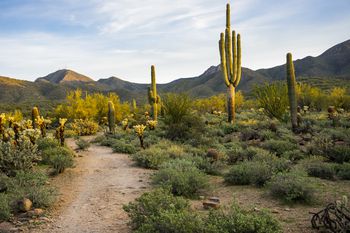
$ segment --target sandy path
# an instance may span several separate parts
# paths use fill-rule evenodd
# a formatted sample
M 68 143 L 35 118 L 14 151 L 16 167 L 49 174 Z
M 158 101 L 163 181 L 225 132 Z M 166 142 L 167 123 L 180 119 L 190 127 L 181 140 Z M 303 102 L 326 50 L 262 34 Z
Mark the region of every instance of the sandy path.
M 112 153 L 111 149 L 107 147 L 92 145 L 87 152 L 81 152 L 82 157 L 77 158 L 77 165 L 74 169 L 68 170 L 60 177 L 59 175 L 53 182 L 59 189 L 61 193 L 59 204 L 53 216 L 53 223 L 41 227 L 41 229 L 32 229 L 31 232 L 57 232 L 61 233 L 66 232 L 73 233 L 87 232 L 91 233 L 100 232 L 120 232 L 118 233 L 131 232 L 126 223 L 129 221 L 127 214 L 122 209 L 123 204 L 126 204 L 138 197 L 150 187 L 148 182 L 150 171 L 133 166 L 133 162 L 128 157 L 128 155 Z M 68 145 L 74 148 L 74 140 L 68 140 Z

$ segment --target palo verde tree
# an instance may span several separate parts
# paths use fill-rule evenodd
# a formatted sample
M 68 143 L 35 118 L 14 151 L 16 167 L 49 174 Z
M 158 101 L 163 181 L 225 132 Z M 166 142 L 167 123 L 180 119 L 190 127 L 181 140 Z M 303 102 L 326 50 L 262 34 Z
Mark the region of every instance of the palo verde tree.
M 296 86 L 296 82 L 294 66 L 291 53 L 287 53 L 287 61 L 286 65 L 287 75 L 286 74 L 287 79 L 288 93 L 290 107 L 291 117 L 292 129 L 294 133 L 296 131 L 298 126 L 298 122 L 297 117 L 298 119 L 297 110 L 297 105 Z
M 225 83 L 228 88 L 227 92 L 228 122 L 233 123 L 235 122 L 235 90 L 239 83 L 241 79 L 241 43 L 240 34 L 236 35 L 235 31 L 233 31 L 231 36 L 230 15 L 230 6 L 231 5 L 227 4 L 226 15 L 226 28 L 225 33 L 221 33 L 220 37 L 219 46 L 221 61 L 221 68 L 224 78 Z

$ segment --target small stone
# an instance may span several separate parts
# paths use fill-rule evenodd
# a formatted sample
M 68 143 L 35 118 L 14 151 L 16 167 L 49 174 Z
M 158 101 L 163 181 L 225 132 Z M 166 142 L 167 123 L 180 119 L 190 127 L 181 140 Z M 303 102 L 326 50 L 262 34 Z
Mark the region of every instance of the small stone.
M 289 208 L 285 208 L 284 211 L 291 211 L 291 209 Z
M 280 212 L 276 209 L 273 209 L 272 212 L 273 213 L 277 214 L 278 213 Z
M 253 210 L 257 212 L 261 211 L 260 210 L 259 208 L 255 207 Z
M 19 211 L 20 210 L 24 212 L 26 212 L 29 211 L 32 207 L 32 201 L 27 198 L 24 198 L 24 199 L 18 202 Z
M 204 201 L 203 203 L 203 207 L 206 209 L 211 209 L 209 208 L 218 209 L 220 207 L 220 203 L 211 201 Z
M 39 208 L 36 208 L 33 210 L 35 215 L 38 216 L 40 216 L 44 214 L 44 210 Z
M 203 196 L 199 196 L 200 201 L 201 200 L 204 200 L 206 198 Z
M 208 200 L 213 202 L 220 203 L 220 199 L 217 197 L 210 197 Z
M 139 182 L 143 182 L 143 180 L 141 179 L 139 179 Z

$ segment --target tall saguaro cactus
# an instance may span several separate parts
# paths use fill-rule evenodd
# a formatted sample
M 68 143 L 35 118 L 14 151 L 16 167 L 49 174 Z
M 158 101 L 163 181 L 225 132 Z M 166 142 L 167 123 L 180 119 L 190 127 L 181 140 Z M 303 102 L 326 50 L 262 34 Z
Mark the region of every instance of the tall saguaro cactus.
M 155 67 L 153 64 L 151 67 L 151 87 L 148 88 L 148 92 L 149 102 L 151 104 L 153 113 L 153 120 L 157 121 L 158 111 L 158 106 L 160 103 L 160 99 L 159 95 L 157 95 L 156 81 L 155 72 Z
M 225 83 L 228 88 L 227 92 L 228 122 L 233 123 L 235 122 L 235 90 L 239 83 L 241 79 L 241 41 L 240 34 L 236 35 L 235 31 L 233 31 L 231 36 L 230 13 L 230 6 L 231 5 L 227 4 L 226 13 L 226 28 L 225 33 L 221 33 L 220 37 L 219 46 L 221 61 L 221 68 L 224 78 Z
M 110 133 L 114 133 L 115 131 L 115 110 L 114 105 L 112 101 L 109 101 L 108 104 L 108 124 Z
M 287 69 L 287 73 L 286 78 L 287 76 L 288 93 L 290 106 L 291 118 L 292 128 L 294 132 L 295 132 L 298 126 L 298 122 L 297 117 L 298 119 L 297 110 L 296 82 L 294 66 L 291 53 L 287 53 L 287 60 L 286 65 Z

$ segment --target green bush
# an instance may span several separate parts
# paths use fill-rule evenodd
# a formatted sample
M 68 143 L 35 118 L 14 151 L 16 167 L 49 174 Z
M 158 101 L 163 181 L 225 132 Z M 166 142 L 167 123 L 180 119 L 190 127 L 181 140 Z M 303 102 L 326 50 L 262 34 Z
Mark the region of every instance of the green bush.
M 242 141 L 246 141 L 258 139 L 260 138 L 260 136 L 257 130 L 250 127 L 245 127 L 247 128 L 243 128 L 239 131 L 241 131 L 241 133 L 240 137 Z
M 315 161 L 307 163 L 305 167 L 307 172 L 309 176 L 318 177 L 324 179 L 334 180 L 336 174 L 335 167 L 333 164 L 326 163 L 321 161 Z
M 230 184 L 237 185 L 245 185 L 254 184 L 258 186 L 262 186 L 269 180 L 270 180 L 273 174 L 273 170 L 271 168 L 267 163 L 261 162 L 250 161 L 246 161 L 232 167 L 228 173 L 224 177 L 226 182 Z
M 14 145 L 9 142 L 7 143 L 0 141 L 0 172 L 10 175 L 15 175 L 16 171 L 23 170 L 27 171 L 31 169 L 34 165 L 34 163 L 40 160 L 40 157 L 37 148 L 37 146 L 28 141 L 25 140 L 20 142 L 18 146 Z
M 56 147 L 54 148 L 50 148 L 43 151 L 42 152 L 42 159 L 43 157 L 42 163 L 48 165 L 49 165 L 54 169 L 53 174 L 58 174 L 63 172 L 66 168 L 71 167 L 72 167 L 74 162 L 73 159 L 73 154 L 71 150 L 65 147 Z
M 272 140 L 265 141 L 262 145 L 263 148 L 269 150 L 274 153 L 276 153 L 276 155 L 280 157 L 281 155 L 287 151 L 290 151 L 298 149 L 297 145 L 294 143 L 288 141 L 280 140 L 276 140 L 272 139 Z
M 215 210 L 210 212 L 208 218 L 205 232 L 210 233 L 226 233 L 230 232 L 249 233 L 281 233 L 282 231 L 281 226 L 275 218 L 265 211 L 257 212 L 246 211 L 242 209 L 237 205 L 233 204 L 231 208 L 227 211 L 221 210 Z
M 44 174 L 36 172 L 29 172 L 19 171 L 14 178 L 5 179 L 7 189 L 6 194 L 8 196 L 9 200 L 16 201 L 26 198 L 30 199 L 32 201 L 35 208 L 41 208 L 50 206 L 54 202 L 56 195 L 56 190 L 46 185 L 48 177 Z
M 343 163 L 345 164 L 338 165 L 336 168 L 337 176 L 342 179 L 345 180 L 350 180 L 350 163 Z
M 268 83 L 262 86 L 256 86 L 254 89 L 254 96 L 256 97 L 259 107 L 263 109 L 267 116 L 271 118 L 275 118 L 279 120 L 283 120 L 286 114 L 287 106 L 289 106 L 288 99 L 287 88 L 285 84 L 281 82 L 275 82 L 273 83 Z
M 182 160 L 178 159 L 176 160 L 172 160 L 167 163 L 163 164 L 158 172 L 154 174 L 153 178 L 153 182 L 158 185 L 165 187 L 171 187 L 171 192 L 175 195 L 181 195 L 187 197 L 195 197 L 204 189 L 208 186 L 208 181 L 206 175 L 202 172 L 195 166 L 193 162 L 186 160 Z
M 90 142 L 87 141 L 83 139 L 79 139 L 75 141 L 76 145 L 77 145 L 79 150 L 89 150 L 87 149 L 91 146 Z
M 132 159 L 138 164 L 136 165 L 146 168 L 157 169 L 163 163 L 169 160 L 170 159 L 169 155 L 164 153 L 164 150 L 161 149 L 156 147 L 151 147 L 144 150 L 142 150 L 132 155 Z
M 136 153 L 136 149 L 135 146 L 122 140 L 115 140 L 113 144 L 112 145 L 113 152 L 118 153 L 122 153 L 131 154 Z
M 350 162 L 350 146 L 348 145 L 335 145 L 329 148 L 328 149 L 326 153 L 326 157 L 331 161 L 338 163 Z
M 36 143 L 37 147 L 39 151 L 42 151 L 49 148 L 58 147 L 60 146 L 59 141 L 53 138 L 47 137 L 45 138 L 39 138 Z
M 0 193 L 0 221 L 5 221 L 9 219 L 11 214 L 11 210 L 10 205 L 8 198 L 8 196 L 3 193 Z
M 160 216 L 163 211 L 183 211 L 188 209 L 189 205 L 188 201 L 181 197 L 176 197 L 171 194 L 169 190 L 161 188 L 158 188 L 154 190 L 143 194 L 132 203 L 123 206 L 123 208 L 128 214 L 131 220 L 131 225 L 134 230 L 138 230 L 145 224 L 151 224 L 147 221 L 151 221 L 156 218 Z M 157 232 L 156 230 L 152 232 Z
M 281 173 L 276 175 L 268 184 L 269 190 L 272 196 L 278 198 L 287 202 L 295 202 L 312 203 L 315 199 L 315 189 L 309 179 L 300 174 L 295 172 L 291 173 Z
M 190 157 L 190 159 L 189 160 L 193 162 L 196 167 L 207 174 L 212 175 L 221 175 L 222 173 L 222 171 L 225 166 L 225 165 L 221 160 L 215 161 L 210 160 L 209 158 L 198 156 L 193 156 L 195 157 Z

